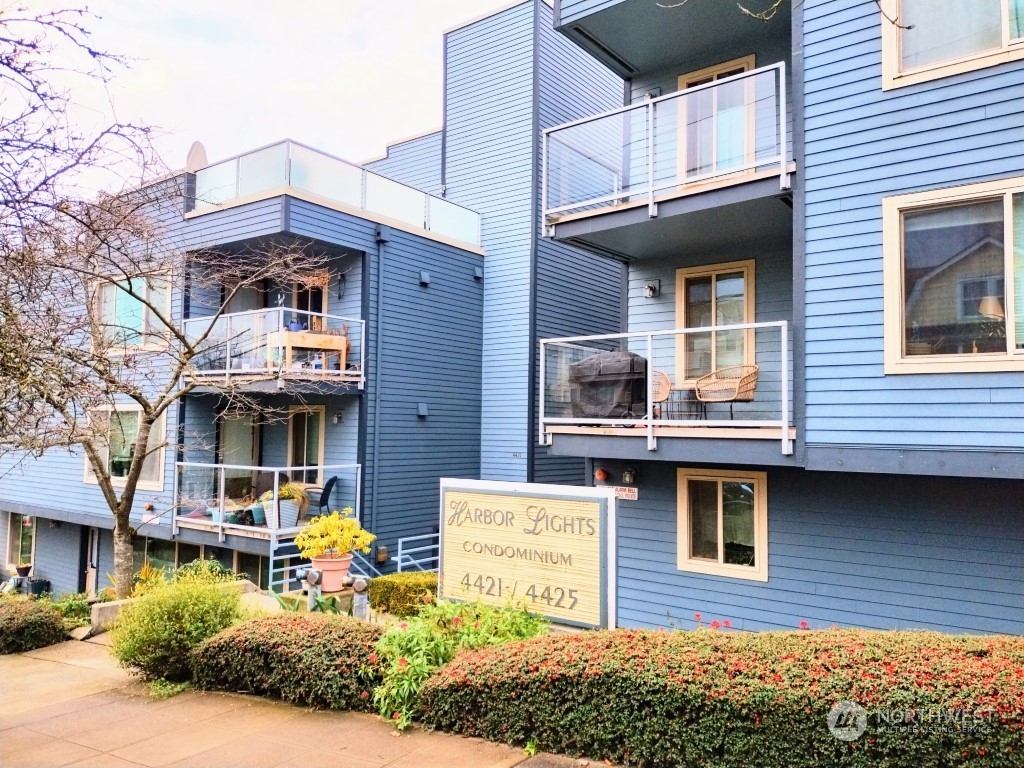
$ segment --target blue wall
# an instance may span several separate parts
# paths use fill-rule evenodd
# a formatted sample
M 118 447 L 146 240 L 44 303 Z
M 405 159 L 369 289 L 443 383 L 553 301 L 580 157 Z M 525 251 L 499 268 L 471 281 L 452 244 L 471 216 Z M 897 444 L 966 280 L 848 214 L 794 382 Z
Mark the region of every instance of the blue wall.
M 1018 501 L 1024 488 L 1021 482 L 930 478 L 926 484 L 915 478 L 888 477 L 884 483 L 869 475 L 768 469 L 769 579 L 767 583 L 686 573 L 676 570 L 677 512 L 676 466 L 649 462 L 639 466 L 639 501 L 618 501 L 618 541 L 619 623 L 624 626 L 694 626 L 693 613 L 701 613 L 706 621 L 728 619 L 736 629 L 795 629 L 803 620 L 818 628 L 834 624 L 875 628 L 926 628 L 957 632 L 1024 633 L 1024 533 Z M 597 461 L 614 474 L 622 469 L 613 462 Z
M 883 375 L 882 197 L 1024 174 L 1024 63 L 1017 62 L 885 92 L 881 91 L 881 19 L 877 6 L 857 0 L 808 0 L 804 6 L 805 109 L 807 384 L 807 444 L 1024 449 L 1024 405 L 1020 373 L 972 373 Z
M 425 135 L 388 145 L 385 157 L 363 163 L 365 168 L 411 186 L 415 187 L 431 194 L 439 194 L 442 183 L 441 175 L 442 155 L 442 131 L 439 130 Z
M 561 25 L 570 23 L 588 15 L 624 2 L 624 0 L 556 0 L 559 7 L 559 18 L 555 21 Z

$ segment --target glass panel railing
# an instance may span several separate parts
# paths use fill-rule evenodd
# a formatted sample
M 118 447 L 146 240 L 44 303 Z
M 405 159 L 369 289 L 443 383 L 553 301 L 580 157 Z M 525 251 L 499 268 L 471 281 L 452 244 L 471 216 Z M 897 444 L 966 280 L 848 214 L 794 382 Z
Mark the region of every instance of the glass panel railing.
M 479 245 L 480 239 L 480 216 L 474 212 L 445 200 L 431 196 L 427 196 L 429 229 L 433 232 L 465 242 Z
M 379 175 L 367 172 L 366 176 L 365 209 L 421 228 L 425 228 L 425 193 Z
M 242 197 L 273 191 L 288 186 L 349 206 L 398 221 L 418 229 L 429 231 L 476 246 L 480 245 L 480 220 L 478 214 L 465 208 L 300 144 L 288 140 L 202 169 L 196 173 L 196 193 L 195 210 L 203 211 Z
M 237 197 L 237 157 L 227 161 L 210 166 L 201 170 L 196 173 L 196 194 L 195 206 L 196 210 L 213 207 Z
M 291 186 L 353 207 L 362 208 L 362 182 L 363 170 L 339 159 L 328 156 L 299 144 L 292 142 L 290 146 L 291 160 Z
M 276 308 L 222 315 L 215 320 L 200 317 L 186 320 L 184 326 L 186 337 L 194 344 L 206 333 L 206 339 L 200 343 L 193 361 L 191 375 L 198 377 L 213 376 L 242 376 L 256 379 L 284 377 L 337 380 L 346 383 L 363 384 L 364 322 L 358 319 L 298 310 Z
M 652 204 L 659 194 L 716 179 L 734 178 L 738 181 L 756 171 L 777 171 L 783 185 L 789 186 L 786 163 L 785 65 L 781 63 L 695 87 L 548 130 L 545 134 L 545 212 L 547 216 L 599 209 L 640 201 Z
M 541 435 L 566 427 L 609 426 L 635 426 L 642 421 L 655 426 L 778 427 L 787 442 L 792 410 L 792 371 L 787 322 L 775 321 L 763 323 L 740 323 L 734 325 L 542 340 Z M 728 348 L 729 356 L 719 355 L 719 364 L 711 369 L 696 370 L 700 346 L 689 342 L 702 338 L 705 347 Z
M 238 195 L 242 197 L 286 186 L 288 177 L 287 171 L 288 151 L 287 143 L 281 143 L 243 155 L 238 158 Z
M 178 484 L 175 515 L 178 525 L 201 529 L 222 529 L 229 533 L 259 530 L 294 530 L 314 515 L 351 507 L 358 517 L 360 504 L 361 464 L 329 464 L 295 467 L 266 467 L 193 462 L 178 462 Z M 212 439 L 212 434 L 193 439 Z

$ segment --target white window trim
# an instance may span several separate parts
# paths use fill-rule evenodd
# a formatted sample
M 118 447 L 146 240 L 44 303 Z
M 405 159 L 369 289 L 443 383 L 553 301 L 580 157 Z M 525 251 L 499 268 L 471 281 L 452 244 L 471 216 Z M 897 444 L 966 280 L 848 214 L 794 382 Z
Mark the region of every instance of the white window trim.
M 1001 47 L 904 71 L 900 71 L 901 49 L 900 33 L 901 5 L 900 0 L 881 0 L 882 58 L 882 89 L 888 90 L 926 82 L 1018 60 L 1024 59 L 1024 39 L 1009 40 L 1009 0 L 1002 0 L 1001 26 Z
M 169 275 L 164 273 L 156 273 L 149 275 L 138 275 L 127 278 L 110 277 L 109 279 L 97 280 L 94 287 L 93 298 L 97 320 L 102 333 L 102 290 L 104 286 L 113 286 L 115 291 L 121 291 L 117 284 L 127 279 L 132 280 L 144 280 L 146 287 L 146 296 L 148 300 L 152 280 L 163 280 L 166 286 L 166 297 L 167 303 L 164 310 L 168 319 L 171 319 L 173 299 L 173 284 Z M 148 329 L 139 331 L 143 339 L 155 336 L 161 338 L 159 342 L 144 342 L 140 344 L 128 344 L 124 345 L 125 352 L 144 351 L 162 351 L 167 349 L 169 345 L 169 329 L 165 327 L 163 331 L 149 331 Z M 143 326 L 150 310 L 147 306 L 143 305 Z M 111 353 L 117 355 L 122 354 L 118 349 L 112 349 Z
M 152 429 L 158 429 L 159 433 L 157 438 L 160 443 L 164 443 L 155 453 L 157 465 L 161 468 L 159 482 L 152 482 L 140 479 L 137 484 L 137 488 L 142 490 L 159 491 L 164 491 L 166 468 L 165 464 L 166 452 L 166 411 L 159 416 Z M 90 409 L 94 411 L 108 411 L 129 412 L 134 411 L 141 414 L 141 406 L 133 404 L 116 405 Z M 99 485 L 87 455 L 84 457 L 83 476 L 83 483 L 90 485 Z M 124 478 L 110 476 L 110 482 L 116 488 L 123 488 L 125 484 Z M 105 443 L 103 449 L 106 465 L 109 461 L 109 444 Z
M 12 535 L 13 532 L 12 521 L 13 516 L 17 515 L 22 518 L 29 517 L 32 519 L 33 532 L 30 559 L 30 563 L 34 568 L 37 539 L 37 517 L 33 515 L 28 515 L 20 513 L 8 512 L 7 540 L 5 544 L 5 555 L 4 559 L 7 560 L 11 551 Z M 8 569 L 13 571 L 16 566 L 21 563 L 7 563 Z
M 767 473 L 716 469 L 712 470 L 679 468 L 677 472 L 677 568 L 681 571 L 764 582 L 768 581 Z M 691 479 L 717 481 L 750 481 L 754 487 L 754 512 L 755 566 L 751 567 L 692 559 L 687 556 L 689 548 L 689 525 L 687 481 Z
M 746 260 L 676 269 L 676 295 L 675 306 L 676 328 L 686 328 L 685 282 L 688 278 L 714 276 L 723 273 L 740 271 L 744 273 L 745 290 L 744 307 L 744 323 L 754 323 L 756 304 L 755 300 L 756 260 Z M 679 333 L 676 338 L 676 388 L 693 388 L 696 378 L 686 378 L 686 352 L 685 335 Z M 756 357 L 754 329 L 748 329 L 745 334 L 744 345 L 744 364 L 750 365 L 754 364 Z
M 1024 193 L 1024 178 L 980 183 L 883 198 L 882 202 L 883 224 L 883 280 L 884 374 L 1024 371 L 1024 350 L 1015 352 L 986 352 L 975 354 L 903 356 L 904 322 L 904 291 L 902 248 L 902 213 L 908 211 L 1002 196 L 1004 203 L 1004 279 L 1004 298 L 1008 349 L 1014 349 L 1013 309 L 1015 305 L 1012 248 L 1013 239 L 1012 194 Z

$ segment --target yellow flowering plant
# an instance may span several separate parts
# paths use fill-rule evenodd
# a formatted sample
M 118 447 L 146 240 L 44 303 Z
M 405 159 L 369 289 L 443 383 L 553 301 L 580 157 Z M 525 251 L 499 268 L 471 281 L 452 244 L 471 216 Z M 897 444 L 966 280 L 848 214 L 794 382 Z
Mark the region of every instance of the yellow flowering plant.
M 356 550 L 366 553 L 370 553 L 370 546 L 377 537 L 364 529 L 354 517 L 352 508 L 348 507 L 341 511 L 335 510 L 329 514 L 313 517 L 296 536 L 294 542 L 303 558 L 319 557 L 330 554 L 343 555 Z

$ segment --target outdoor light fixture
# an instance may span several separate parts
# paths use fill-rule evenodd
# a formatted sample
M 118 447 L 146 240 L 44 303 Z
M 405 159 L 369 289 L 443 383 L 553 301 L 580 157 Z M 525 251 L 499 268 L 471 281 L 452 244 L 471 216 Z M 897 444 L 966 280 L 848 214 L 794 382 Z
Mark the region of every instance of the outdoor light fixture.
M 343 298 L 345 292 L 347 280 L 345 273 L 341 273 L 338 275 L 337 286 L 337 299 L 340 300 Z
M 622 478 L 622 483 L 625 485 L 632 485 L 636 483 L 636 479 L 637 473 L 635 468 L 631 467 L 627 467 L 623 469 Z
M 660 280 L 656 279 L 645 282 L 644 295 L 647 298 L 652 298 L 660 296 Z
M 598 482 L 606 482 L 609 476 L 607 471 L 602 468 L 597 468 L 594 473 L 594 479 Z

